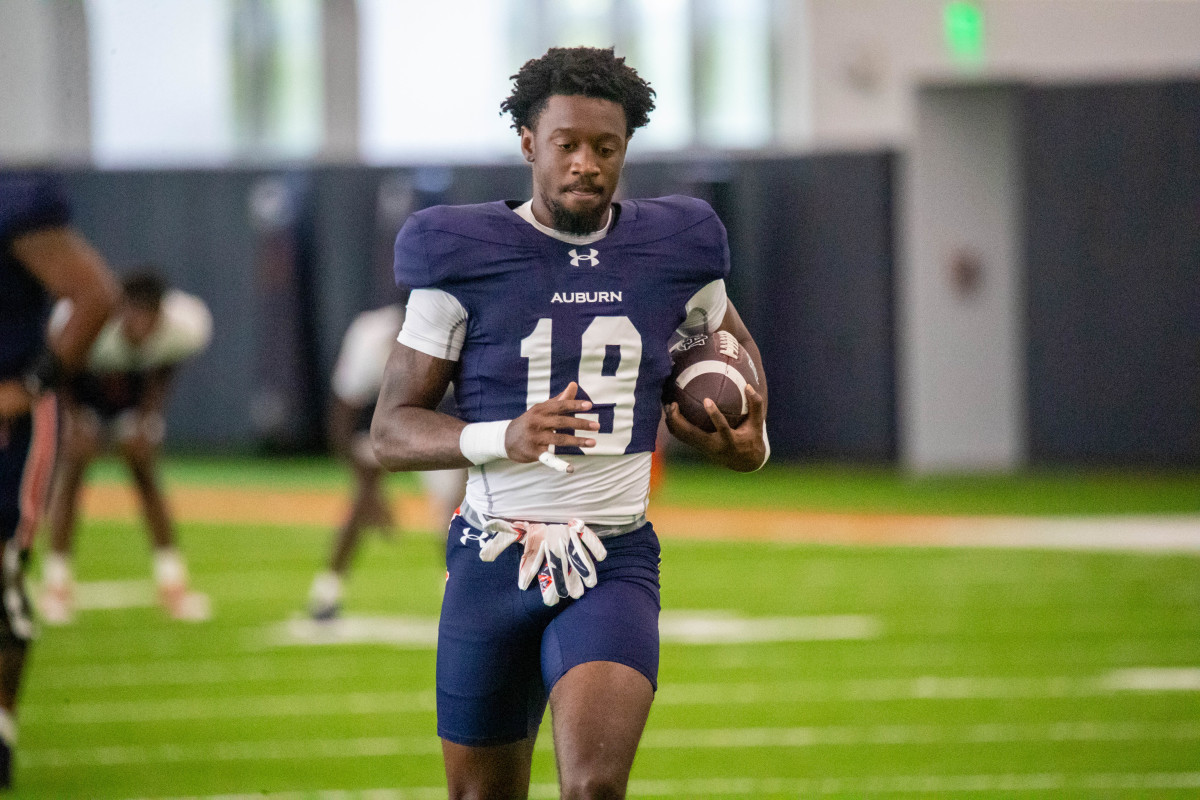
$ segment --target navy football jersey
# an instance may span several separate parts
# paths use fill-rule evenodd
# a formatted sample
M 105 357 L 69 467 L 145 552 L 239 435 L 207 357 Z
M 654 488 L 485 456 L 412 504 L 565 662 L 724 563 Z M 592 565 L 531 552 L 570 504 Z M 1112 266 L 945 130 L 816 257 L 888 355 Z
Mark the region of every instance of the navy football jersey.
M 20 235 L 44 228 L 65 225 L 69 220 L 69 208 L 55 182 L 47 178 L 35 176 L 2 176 L 0 180 L 0 379 L 15 377 L 25 370 L 43 346 L 46 323 L 50 308 L 50 297 L 39 282 L 22 266 L 13 253 L 12 244 Z
M 653 451 L 660 415 L 663 384 L 670 374 L 669 340 L 685 319 L 687 302 L 705 285 L 728 276 L 729 256 L 725 229 L 709 205 L 693 198 L 673 197 L 616 203 L 614 223 L 605 238 L 580 247 L 545 235 L 515 214 L 509 202 L 427 209 L 412 215 L 396 239 L 396 282 L 415 288 L 439 288 L 456 298 L 468 312 L 456 394 L 460 416 L 468 422 L 513 419 L 532 406 L 560 393 L 572 380 L 579 383 L 581 397 L 591 400 L 601 427 L 589 454 L 612 455 Z
M 618 203 L 608 229 L 586 237 L 570 237 L 538 225 L 528 207 L 507 202 L 429 209 L 411 216 L 396 240 L 396 279 L 413 289 L 400 342 L 429 355 L 459 361 L 455 382 L 459 416 L 469 422 L 512 419 L 577 382 L 580 396 L 592 401 L 593 411 L 577 415 L 598 421 L 601 430 L 585 434 L 598 442 L 592 449 L 560 448 L 555 452 L 574 466 L 572 474 L 502 459 L 470 468 L 465 502 L 483 515 L 552 522 L 580 518 L 591 525 L 618 526 L 636 522 L 647 509 L 651 457 L 661 413 L 661 394 L 671 366 L 668 347 L 683 323 L 715 329 L 725 308 L 724 279 L 730 267 L 725 230 L 710 207 L 685 196 Z

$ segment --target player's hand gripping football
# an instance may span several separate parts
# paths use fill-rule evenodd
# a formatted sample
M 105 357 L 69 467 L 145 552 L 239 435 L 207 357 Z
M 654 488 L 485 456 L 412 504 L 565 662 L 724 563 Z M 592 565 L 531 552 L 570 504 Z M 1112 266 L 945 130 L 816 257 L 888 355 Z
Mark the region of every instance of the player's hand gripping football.
M 509 459 L 519 463 L 538 461 L 561 472 L 570 473 L 574 471 L 573 466 L 553 454 L 556 447 L 595 447 L 595 439 L 574 435 L 571 431 L 599 431 L 599 425 L 596 421 L 578 418 L 574 414 L 588 411 L 593 407 L 590 401 L 576 399 L 578 384 L 572 381 L 564 391 L 555 397 L 533 406 L 509 424 L 505 438 L 505 445 Z
M 765 400 L 752 386 L 746 386 L 745 393 L 749 415 L 735 428 L 730 426 L 729 422 L 714 403 L 707 398 L 704 402 L 704 407 L 715 428 L 714 433 L 707 432 L 688 421 L 680 412 L 677 403 L 670 403 L 665 406 L 665 416 L 667 427 L 674 436 L 711 459 L 736 471 L 749 472 L 758 469 L 766 459 L 766 444 L 764 438 Z
M 565 524 L 550 524 L 492 519 L 483 526 L 483 531 L 492 535 L 481 545 L 480 559 L 487 562 L 494 561 L 502 551 L 518 541 L 524 547 L 518 570 L 518 587 L 523 591 L 537 578 L 543 601 L 547 606 L 554 606 L 565 597 L 580 598 L 587 588 L 595 587 L 597 580 L 595 561 L 603 561 L 608 553 L 598 536 L 580 520 L 574 519 Z

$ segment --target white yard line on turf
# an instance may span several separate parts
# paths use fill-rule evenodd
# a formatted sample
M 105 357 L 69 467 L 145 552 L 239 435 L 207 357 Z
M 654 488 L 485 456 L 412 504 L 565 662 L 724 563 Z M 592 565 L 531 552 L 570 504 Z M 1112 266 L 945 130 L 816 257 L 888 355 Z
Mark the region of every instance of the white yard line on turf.
M 874 702 L 930 700 L 1030 699 L 1107 696 L 1122 693 L 1149 692 L 1200 692 L 1200 668 L 1139 668 L 1114 671 L 1097 677 L 1041 677 L 1027 678 L 927 676 L 901 679 L 855 679 L 824 681 L 791 681 L 767 683 L 679 683 L 662 686 L 656 697 L 656 706 L 739 706 L 818 702 Z M 203 696 L 162 700 L 102 701 L 28 704 L 22 711 L 41 723 L 57 725 L 253 718 L 272 718 L 431 713 L 435 710 L 435 692 L 430 689 L 404 692 L 364 692 L 304 694 L 215 696 L 206 692 Z
M 366 677 L 373 674 L 359 655 L 350 651 L 330 652 L 301 661 L 269 658 L 256 649 L 253 654 L 233 653 L 224 658 L 188 659 L 164 659 L 147 662 L 124 661 L 116 663 L 57 663 L 45 666 L 54 674 L 54 685 L 57 689 L 208 685 L 231 683 L 242 685 L 255 682 L 279 682 L 311 680 L 316 674 L 340 683 Z
M 757 798 L 770 794 L 800 797 L 827 796 L 864 796 L 886 794 L 945 794 L 959 796 L 971 793 L 1134 790 L 1149 791 L 1200 789 L 1200 772 L 1158 772 L 1154 773 L 1093 773 L 1075 774 L 1059 773 L 881 776 L 854 778 L 751 778 L 664 780 L 632 780 L 628 788 L 630 797 L 734 797 Z M 440 800 L 446 797 L 445 787 L 420 787 L 233 794 L 160 798 L 141 798 L 137 800 Z M 560 795 L 556 784 L 532 784 L 529 793 L 531 800 L 553 800 Z
M 1092 550 L 1200 553 L 1200 516 L 1170 516 L 1160 517 L 1140 516 L 1136 517 L 1018 518 L 964 518 L 949 522 L 941 529 L 942 543 L 949 546 L 965 546 L 1065 550 Z
M 639 749 L 791 749 L 811 747 L 945 745 L 1047 742 L 1200 742 L 1200 722 L 1124 722 L 1076 721 L 1049 723 L 992 723 L 961 725 L 899 725 L 697 729 L 653 729 L 646 732 Z M 246 741 L 198 744 L 171 744 L 132 746 L 33 748 L 21 750 L 22 763 L 31 769 L 209 762 L 334 759 L 405 756 L 441 756 L 440 741 L 432 734 L 428 736 Z M 540 738 L 538 749 L 552 749 L 549 737 Z
M 728 610 L 682 611 L 663 612 L 659 625 L 661 641 L 666 644 L 707 645 L 819 641 L 858 640 L 878 638 L 882 631 L 882 624 L 878 617 L 863 615 L 844 615 L 765 617 L 747 617 Z M 307 618 L 298 618 L 274 625 L 252 637 L 253 641 L 276 647 L 297 646 L 323 646 L 361 644 L 384 644 L 406 649 L 436 648 L 438 621 L 434 618 L 348 616 L 320 623 Z

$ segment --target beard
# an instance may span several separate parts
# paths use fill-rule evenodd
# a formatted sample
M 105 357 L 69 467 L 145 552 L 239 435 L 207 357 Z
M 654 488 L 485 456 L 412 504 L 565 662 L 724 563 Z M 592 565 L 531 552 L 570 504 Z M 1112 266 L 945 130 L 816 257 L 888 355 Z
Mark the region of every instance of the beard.
M 564 233 L 579 236 L 586 235 L 596 232 L 604 225 L 609 209 L 607 204 L 593 210 L 573 211 L 557 201 L 553 200 L 547 200 L 547 206 L 552 216 L 553 228 Z

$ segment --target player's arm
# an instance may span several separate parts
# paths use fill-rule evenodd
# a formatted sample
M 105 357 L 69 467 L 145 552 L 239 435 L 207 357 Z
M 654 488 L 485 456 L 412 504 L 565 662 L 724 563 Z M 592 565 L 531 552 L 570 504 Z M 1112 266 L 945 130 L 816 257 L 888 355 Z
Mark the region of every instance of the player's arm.
M 174 365 L 165 365 L 149 369 L 143 377 L 144 382 L 141 397 L 136 408 L 129 409 L 118 416 L 116 422 L 118 438 L 126 442 L 139 441 L 153 449 L 160 445 L 164 439 L 166 431 L 165 418 L 165 408 L 169 391 L 175 372 Z
M 90 346 L 117 303 L 119 290 L 103 259 L 78 233 L 67 227 L 54 227 L 34 231 L 15 238 L 11 249 L 19 261 L 52 295 L 72 300 L 72 314 L 50 345 L 49 350 L 58 360 L 61 369 L 68 373 L 78 372 L 85 363 Z
M 676 403 L 666 406 L 666 422 L 671 433 L 709 458 L 736 471 L 749 472 L 762 467 L 769 454 L 765 429 L 765 421 L 767 402 L 767 382 L 758 347 L 730 301 L 718 330 L 730 332 L 748 352 L 759 372 L 759 391 L 747 386 L 746 393 L 749 415 L 737 428 L 731 427 L 722 413 L 711 401 L 705 401 L 706 409 L 716 429 L 712 434 L 688 422 L 679 411 Z
M 459 448 L 459 439 L 465 424 L 460 419 L 435 411 L 452 379 L 457 365 L 452 361 L 431 356 L 397 342 L 389 356 L 371 426 L 371 440 L 376 457 L 384 468 L 392 471 L 461 468 L 471 464 Z
M 167 399 L 175 372 L 174 366 L 167 366 L 156 367 L 148 371 L 145 377 L 145 389 L 139 405 L 139 411 L 143 416 L 162 415 L 165 410 Z
M 71 229 L 59 226 L 32 231 L 15 238 L 11 246 L 12 252 L 25 268 L 55 296 L 71 298 L 79 310 L 71 316 L 60 335 L 53 340 L 34 365 L 26 380 L 0 380 L 0 420 L 14 418 L 28 412 L 35 394 L 79 370 L 85 362 L 90 345 L 115 306 L 118 295 L 117 286 L 99 254 Z
M 454 375 L 457 363 L 425 354 L 398 342 L 389 357 L 371 428 L 371 438 L 376 457 L 385 468 L 394 471 L 463 468 L 503 458 L 522 463 L 535 462 L 553 446 L 595 447 L 595 440 L 560 432 L 565 429 L 599 430 L 598 422 L 576 418 L 574 414 L 591 409 L 591 402 L 576 400 L 577 385 L 573 382 L 558 396 L 533 406 L 515 419 L 468 424 L 458 419 L 435 411 Z

